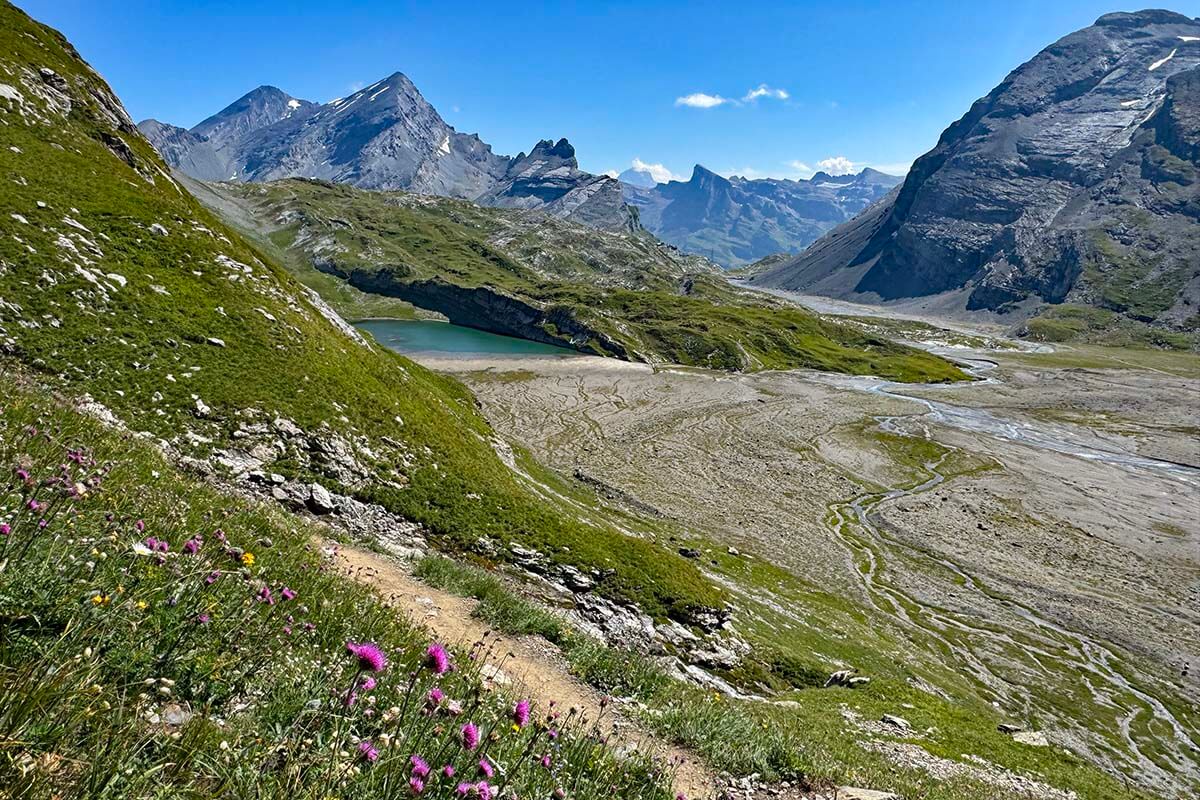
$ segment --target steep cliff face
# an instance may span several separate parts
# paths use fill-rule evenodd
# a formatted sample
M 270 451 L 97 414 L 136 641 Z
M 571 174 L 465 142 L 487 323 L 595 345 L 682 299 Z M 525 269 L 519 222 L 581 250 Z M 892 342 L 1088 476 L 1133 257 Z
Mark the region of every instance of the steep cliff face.
M 833 226 L 848 220 L 881 197 L 902 179 L 867 168 L 854 175 L 831 176 L 820 171 L 807 180 L 725 178 L 697 164 L 690 180 L 656 184 L 651 177 L 649 187 L 625 181 L 625 198 L 638 208 L 641 223 L 650 231 L 687 252 L 708 256 L 727 267 L 737 267 L 775 253 L 797 253 Z
M 141 124 L 142 130 L 172 167 L 203 180 L 269 181 L 289 177 L 317 178 L 378 190 L 399 190 L 473 200 L 484 204 L 540 210 L 605 229 L 633 228 L 636 218 L 623 201 L 616 180 L 579 171 L 572 146 L 565 140 L 540 142 L 530 154 L 511 158 L 497 154 L 476 135 L 460 133 L 444 121 L 407 76 L 396 73 L 346 97 L 322 105 L 296 99 L 273 87 L 258 88 L 188 131 L 150 119 Z
M 755 278 L 762 285 L 893 299 L 963 290 L 967 309 L 1006 309 L 1028 301 L 1089 303 L 1149 321 L 1181 325 L 1196 314 L 1197 286 L 1196 233 L 1196 71 L 1200 64 L 1200 22 L 1164 10 L 1104 15 L 1094 25 L 1063 38 L 1020 67 L 944 132 L 937 146 L 918 160 L 899 191 L 858 219 L 838 228 L 798 257 Z

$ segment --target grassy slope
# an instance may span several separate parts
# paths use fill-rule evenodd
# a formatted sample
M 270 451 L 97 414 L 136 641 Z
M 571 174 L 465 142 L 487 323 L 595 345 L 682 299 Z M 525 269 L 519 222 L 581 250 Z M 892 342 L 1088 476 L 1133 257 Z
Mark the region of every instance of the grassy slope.
M 299 275 L 315 260 L 332 262 L 342 271 L 390 271 L 401 295 L 404 282 L 438 279 L 463 287 L 485 287 L 544 308 L 557 308 L 620 343 L 637 358 L 730 370 L 811 368 L 929 382 L 962 379 L 962 372 L 944 360 L 757 295 L 734 290 L 697 259 L 683 256 L 645 236 L 605 233 L 523 212 L 481 208 L 459 201 L 366 191 L 320 182 L 289 180 L 264 186 L 223 185 L 212 190 L 242 204 L 246 220 L 255 219 L 274 245 L 293 252 L 289 259 Z
M 0 542 L 0 795 L 31 800 L 148 797 L 371 798 L 407 795 L 410 753 L 422 754 L 437 769 L 449 762 L 459 771 L 456 780 L 429 778 L 423 797 L 451 799 L 457 780 L 477 780 L 477 758 L 457 747 L 458 725 L 469 719 L 482 727 L 487 755 L 522 797 L 548 797 L 560 785 L 580 800 L 612 797 L 664 800 L 671 795 L 660 770 L 639 757 L 617 759 L 579 719 L 560 719 L 561 736 L 551 741 L 543 725 L 511 729 L 512 698 L 481 690 L 480 663 L 458 654 L 460 670 L 439 678 L 421 664 L 427 638 L 366 588 L 328 571 L 311 543 L 316 530 L 284 512 L 221 495 L 173 469 L 150 445 L 124 437 L 9 380 L 0 414 L 0 521 L 8 526 Z M 343 644 L 348 641 L 379 643 L 390 661 L 373 689 L 362 687 L 353 707 L 341 702 L 357 675 Z M 462 717 L 423 713 L 424 697 L 435 684 L 464 708 Z M 62 472 L 90 486 L 83 496 L 68 497 L 57 482 Z M 165 553 L 138 553 L 137 547 L 148 535 L 170 544 Z M 370 741 L 380 756 L 370 764 L 358 754 L 359 742 Z M 552 770 L 537 766 L 541 753 L 552 754 Z M 49 507 L 34 513 L 27 508 L 31 497 Z M 183 546 L 189 540 L 200 544 L 193 554 Z
M 215 440 L 199 452 L 225 442 L 245 408 L 290 418 L 307 430 L 328 429 L 369 445 L 379 480 L 405 484 L 405 489 L 379 489 L 370 496 L 429 528 L 437 541 L 467 547 L 481 536 L 545 547 L 581 569 L 611 570 L 598 588 L 610 596 L 635 600 L 651 614 L 685 616 L 689 607 L 721 605 L 724 596 L 681 557 L 601 525 L 589 525 L 537 498 L 492 451 L 492 434 L 464 387 L 379 348 L 356 343 L 324 319 L 293 279 L 173 184 L 152 148 L 131 126 L 119 131 L 117 117 L 100 105 L 112 93 L 59 36 L 6 3 L 0 7 L 0 81 L 22 92 L 24 106 L 0 98 L 0 179 L 6 187 L 0 201 L 0 336 L 7 357 L 72 392 L 89 392 L 134 428 L 177 441 L 185 428 Z M 37 68 L 50 68 L 67 81 L 70 115 L 55 114 L 34 92 L 45 92 Z M 121 160 L 103 143 L 107 140 L 127 151 L 136 168 Z M 196 397 L 212 410 L 204 419 L 196 419 Z M 154 224 L 165 226 L 167 236 L 150 232 Z

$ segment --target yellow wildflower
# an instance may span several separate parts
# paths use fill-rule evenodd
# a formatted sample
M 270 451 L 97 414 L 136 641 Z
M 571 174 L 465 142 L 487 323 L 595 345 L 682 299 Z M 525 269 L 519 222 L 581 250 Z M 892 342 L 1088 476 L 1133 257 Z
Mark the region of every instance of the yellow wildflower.
M 97 594 L 92 596 L 91 601 L 95 606 L 108 606 L 111 602 L 111 597 L 106 594 Z
M 146 609 L 148 604 L 143 600 L 138 600 L 135 605 L 138 610 L 142 610 Z
M 250 567 L 254 565 L 255 561 L 255 557 L 252 553 L 247 551 L 242 554 L 241 559 L 242 562 L 245 566 Z

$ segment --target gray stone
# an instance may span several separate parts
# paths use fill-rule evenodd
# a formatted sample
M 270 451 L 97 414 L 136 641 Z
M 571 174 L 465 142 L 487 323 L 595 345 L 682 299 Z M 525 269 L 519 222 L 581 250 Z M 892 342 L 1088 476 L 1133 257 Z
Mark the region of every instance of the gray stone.
M 309 485 L 309 492 L 308 505 L 311 510 L 318 514 L 328 514 L 334 511 L 336 507 L 332 496 L 326 488 L 320 484 L 315 482 Z

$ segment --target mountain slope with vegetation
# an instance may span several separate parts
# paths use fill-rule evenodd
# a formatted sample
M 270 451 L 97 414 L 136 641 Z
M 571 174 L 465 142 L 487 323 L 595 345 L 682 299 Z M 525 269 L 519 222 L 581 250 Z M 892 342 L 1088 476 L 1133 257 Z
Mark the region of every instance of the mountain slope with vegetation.
M 224 225 L 178 186 L 107 87 L 62 37 L 6 4 L 0 7 L 0 31 L 5 47 L 0 58 L 0 178 L 7 187 L 0 201 L 0 341 L 7 369 L 31 371 L 42 383 L 73 395 L 88 395 L 97 411 L 195 461 L 215 461 L 224 472 L 273 471 L 300 486 L 313 482 L 418 523 L 446 548 L 476 548 L 483 540 L 498 559 L 517 543 L 554 553 L 557 560 L 595 576 L 596 592 L 622 602 L 635 602 L 651 615 L 684 619 L 724 605 L 723 594 L 679 555 L 622 533 L 606 522 L 582 520 L 544 497 L 516 470 L 464 388 L 360 337 L 277 265 Z
M 1013 314 L 1022 320 L 1040 310 L 1042 318 L 1028 327 L 1033 335 L 1045 339 L 1082 338 L 1115 341 L 1103 334 L 1108 325 L 1086 322 L 1080 306 L 1096 310 L 1095 319 L 1116 318 L 1124 338 L 1162 346 L 1195 347 L 1200 341 L 1200 269 L 1195 254 L 1200 237 L 1200 20 L 1165 10 L 1112 13 L 1048 46 L 1014 71 L 945 130 L 936 146 L 915 162 L 900 190 L 822 238 L 797 257 L 752 279 L 761 285 L 866 300 L 898 300 L 945 295 L 942 306 Z
M 779 369 L 803 367 L 926 382 L 963 379 L 961 371 L 940 358 L 828 321 L 780 301 L 730 287 L 706 259 L 685 255 L 643 233 L 608 233 L 536 213 L 478 207 L 462 201 L 391 192 L 370 192 L 323 182 L 288 180 L 263 185 L 211 184 L 201 196 L 234 221 L 280 249 L 281 256 L 302 278 L 315 268 L 369 294 L 396 297 L 447 316 L 452 322 L 578 349 L 585 352 L 656 363 L 667 362 L 729 370 Z

